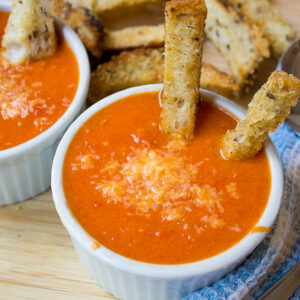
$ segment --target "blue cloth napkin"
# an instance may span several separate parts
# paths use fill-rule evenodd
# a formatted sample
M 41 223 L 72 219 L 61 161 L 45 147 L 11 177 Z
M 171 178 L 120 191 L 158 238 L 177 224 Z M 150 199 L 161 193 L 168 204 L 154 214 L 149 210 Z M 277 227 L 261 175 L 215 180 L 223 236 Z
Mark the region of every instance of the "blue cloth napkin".
M 232 299 L 255 299 L 273 284 L 300 259 L 300 136 L 286 125 L 284 124 L 279 127 L 277 131 L 270 136 L 275 145 L 280 156 L 284 172 L 285 182 L 283 200 L 280 211 L 272 230 L 265 239 L 253 253 L 240 266 L 220 280 L 207 287 L 202 288 L 186 297 L 185 300 L 192 300 L 207 299 L 211 300 Z M 300 288 L 298 288 L 291 299 L 300 299 Z

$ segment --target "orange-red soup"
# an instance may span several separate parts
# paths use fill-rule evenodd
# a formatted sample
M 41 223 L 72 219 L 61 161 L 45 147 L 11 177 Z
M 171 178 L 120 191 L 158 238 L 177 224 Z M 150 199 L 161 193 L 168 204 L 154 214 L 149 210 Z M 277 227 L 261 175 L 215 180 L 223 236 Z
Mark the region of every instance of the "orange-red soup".
M 201 104 L 197 118 L 194 139 L 187 144 L 165 137 L 159 128 L 161 108 L 158 99 L 158 92 L 134 95 L 118 101 L 98 112 L 83 125 L 74 137 L 66 154 L 63 170 L 63 186 L 70 209 L 83 228 L 99 243 L 124 256 L 141 261 L 162 264 L 174 264 L 192 262 L 213 256 L 231 247 L 251 231 L 259 219 L 266 205 L 270 190 L 270 169 L 266 154 L 263 150 L 254 158 L 243 161 L 225 161 L 220 154 L 220 143 L 222 135 L 228 130 L 235 127 L 236 121 L 229 113 L 214 105 L 205 102 Z
M 79 77 L 79 72 L 77 62 L 74 54 L 65 41 L 59 38 L 57 51 L 53 57 L 36 62 L 26 63 L 19 65 L 11 65 L 0 56 L 0 150 L 8 149 L 23 143 L 35 137 L 45 131 L 57 121 L 64 113 L 71 103 L 76 93 Z M 0 41 L 1 41 L 9 14 L 4 12 L 0 12 Z

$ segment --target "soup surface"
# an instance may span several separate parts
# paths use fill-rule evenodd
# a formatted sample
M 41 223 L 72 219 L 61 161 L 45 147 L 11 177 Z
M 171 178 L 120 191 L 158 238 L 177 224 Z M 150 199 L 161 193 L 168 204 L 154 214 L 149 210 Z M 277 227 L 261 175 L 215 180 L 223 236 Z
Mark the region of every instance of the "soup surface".
M 76 57 L 65 41 L 61 39 L 58 42 L 58 46 L 56 54 L 50 58 L 36 62 L 26 63 L 19 65 L 11 65 L 0 56 L 0 150 L 11 148 L 27 141 L 35 137 L 46 130 L 56 122 L 64 113 L 71 103 L 76 93 L 79 77 L 79 72 Z M 9 14 L 5 12 L 0 12 L 0 40 L 2 38 Z
M 66 154 L 63 170 L 63 185 L 67 201 L 73 214 L 86 231 L 101 244 L 122 255 L 141 261 L 162 264 L 174 264 L 192 262 L 213 256 L 231 247 L 251 231 L 262 214 L 267 202 L 270 190 L 270 169 L 266 154 L 263 150 L 254 158 L 243 161 L 225 161 L 220 154 L 221 137 L 227 130 L 235 127 L 236 121 L 229 113 L 214 105 L 205 102 L 201 103 L 196 123 L 194 139 L 187 143 L 164 136 L 159 128 L 161 110 L 157 92 L 134 95 L 120 100 L 104 108 L 87 121 L 78 131 L 72 141 Z

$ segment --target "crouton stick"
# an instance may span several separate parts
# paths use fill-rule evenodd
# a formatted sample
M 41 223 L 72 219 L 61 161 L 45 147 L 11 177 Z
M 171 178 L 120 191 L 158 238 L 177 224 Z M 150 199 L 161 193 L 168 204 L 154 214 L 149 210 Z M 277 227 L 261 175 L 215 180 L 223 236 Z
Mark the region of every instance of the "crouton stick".
M 288 24 L 281 16 L 279 13 L 274 10 L 272 6 L 268 0 L 227 0 L 227 2 L 231 4 L 243 15 L 252 22 L 256 24 L 261 28 L 264 33 L 270 44 L 273 55 L 277 57 L 281 55 L 297 37 L 297 33 L 295 29 Z
M 104 34 L 103 32 L 103 28 L 97 15 L 89 9 L 82 6 L 73 6 L 69 3 L 62 3 L 59 7 L 59 15 L 78 35 L 87 49 L 91 52 L 90 53 L 99 58 L 102 54 L 103 50 L 103 38 Z
M 48 10 L 52 10 L 51 6 L 54 8 L 56 1 L 44 0 L 29 0 L 25 1 L 14 1 L 11 13 L 5 31 L 2 42 L 2 46 L 4 50 L 1 55 L 12 63 L 20 63 L 26 60 L 40 60 L 52 56 L 56 50 L 56 39 L 54 21 Z
M 253 81 L 253 77 L 256 73 L 257 69 L 264 58 L 270 56 L 268 41 L 263 36 L 263 34 L 259 28 L 242 20 L 232 7 L 227 9 L 217 0 L 206 0 L 206 3 L 208 12 L 205 30 L 207 37 L 210 39 L 223 55 L 228 62 L 238 82 L 241 86 L 246 85 L 251 85 Z
M 99 14 L 100 14 L 107 11 L 115 9 L 118 9 L 122 7 L 127 7 L 140 5 L 151 4 L 162 4 L 167 0 L 94 0 L 94 10 Z
M 207 12 L 204 0 L 174 0 L 166 3 L 165 18 L 166 27 L 165 48 L 164 80 L 162 114 L 162 128 L 165 133 L 178 137 L 191 138 L 193 134 L 195 120 L 196 108 L 199 97 L 199 83 L 204 35 L 205 20 Z
M 293 76 L 281 71 L 276 71 L 271 74 L 268 80 L 255 95 L 249 106 L 247 114 L 245 119 L 239 123 L 235 129 L 227 132 L 224 137 L 223 142 L 222 151 L 225 157 L 229 159 L 238 160 L 245 159 L 254 156 L 262 147 L 263 143 L 268 136 L 269 132 L 275 131 L 281 122 L 282 123 L 290 113 L 291 107 L 296 105 L 300 94 L 300 80 Z
M 89 103 L 93 103 L 108 95 L 126 88 L 132 87 L 138 85 L 157 83 L 163 83 L 163 49 L 137 49 L 130 51 L 124 51 L 119 55 L 113 56 L 110 61 L 99 65 L 96 71 L 91 73 L 91 81 L 88 99 Z M 225 96 L 232 96 L 239 91 L 237 85 L 233 76 L 223 72 L 210 64 L 202 63 L 200 86 L 205 89 L 209 89 Z
M 93 10 L 94 11 L 98 14 L 100 14 L 111 10 L 118 9 L 123 7 L 127 7 L 140 5 L 149 4 L 161 4 L 167 0 L 66 0 L 70 3 L 77 6 L 83 6 Z
M 104 48 L 107 50 L 121 50 L 142 47 L 158 47 L 164 45 L 165 32 L 163 24 L 152 26 L 142 26 L 128 27 L 120 30 L 112 31 L 106 31 L 104 39 Z

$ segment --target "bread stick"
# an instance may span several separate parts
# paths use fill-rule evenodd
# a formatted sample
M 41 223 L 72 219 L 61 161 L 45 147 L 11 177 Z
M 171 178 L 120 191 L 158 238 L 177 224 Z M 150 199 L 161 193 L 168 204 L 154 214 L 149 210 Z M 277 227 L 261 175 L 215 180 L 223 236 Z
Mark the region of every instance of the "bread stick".
M 164 45 L 165 33 L 164 24 L 158 24 L 160 25 L 148 26 L 143 26 L 127 27 L 123 29 L 119 30 L 111 31 L 106 30 L 104 38 L 104 45 L 103 47 L 107 50 L 123 50 L 142 47 L 158 47 Z
M 14 1 L 2 41 L 2 46 L 4 50 L 2 56 L 14 64 L 20 63 L 26 60 L 40 60 L 52 56 L 56 50 L 56 36 L 55 32 L 54 21 L 47 9 L 51 10 L 51 6 L 55 6 L 56 1 L 44 0 L 27 0 L 25 1 Z
M 92 11 L 88 8 L 81 6 L 74 6 L 69 3 L 62 3 L 59 7 L 59 16 L 76 32 L 83 43 L 89 52 L 95 56 L 99 58 L 103 52 L 103 40 L 104 36 L 103 27 L 97 15 Z
M 165 12 L 166 16 L 165 49 L 164 78 L 164 82 L 162 106 L 162 128 L 165 133 L 178 137 L 191 138 L 193 135 L 197 103 L 199 98 L 199 82 L 201 67 L 205 20 L 207 12 L 204 0 L 174 0 L 166 3 L 166 8 Z
M 93 103 L 101 99 L 106 96 L 123 89 L 139 85 L 157 83 L 163 83 L 163 49 L 137 49 L 130 51 L 123 51 L 118 55 L 112 56 L 111 60 L 105 63 L 99 65 L 96 71 L 92 72 L 90 88 L 88 99 L 89 103 Z M 233 76 L 221 71 L 210 64 L 206 63 L 202 63 L 200 85 L 202 88 L 211 90 L 223 95 L 232 97 L 239 91 L 237 85 Z
M 277 58 L 282 54 L 297 37 L 297 33 L 295 29 L 284 20 L 280 14 L 276 11 L 275 11 L 269 0 L 227 0 L 227 3 L 233 5 L 238 12 L 244 16 L 249 20 L 259 26 L 265 35 L 268 40 L 270 44 L 273 55 Z
M 261 31 L 256 25 L 252 25 L 243 20 L 234 10 L 231 6 L 227 10 L 224 5 L 217 0 L 206 0 L 206 3 L 208 12 L 205 30 L 207 37 L 210 39 L 223 55 L 229 64 L 240 86 L 251 85 L 253 81 L 253 77 L 264 58 L 269 57 L 269 45 L 267 40 L 263 37 L 263 33 Z
M 225 157 L 229 159 L 238 160 L 245 159 L 254 156 L 262 147 L 263 143 L 268 136 L 269 133 L 275 131 L 281 122 L 282 123 L 290 113 L 291 107 L 297 104 L 300 93 L 300 80 L 293 76 L 281 71 L 276 71 L 271 74 L 268 80 L 255 95 L 249 106 L 245 120 L 239 122 L 236 128 L 226 133 L 223 140 L 222 151 Z

